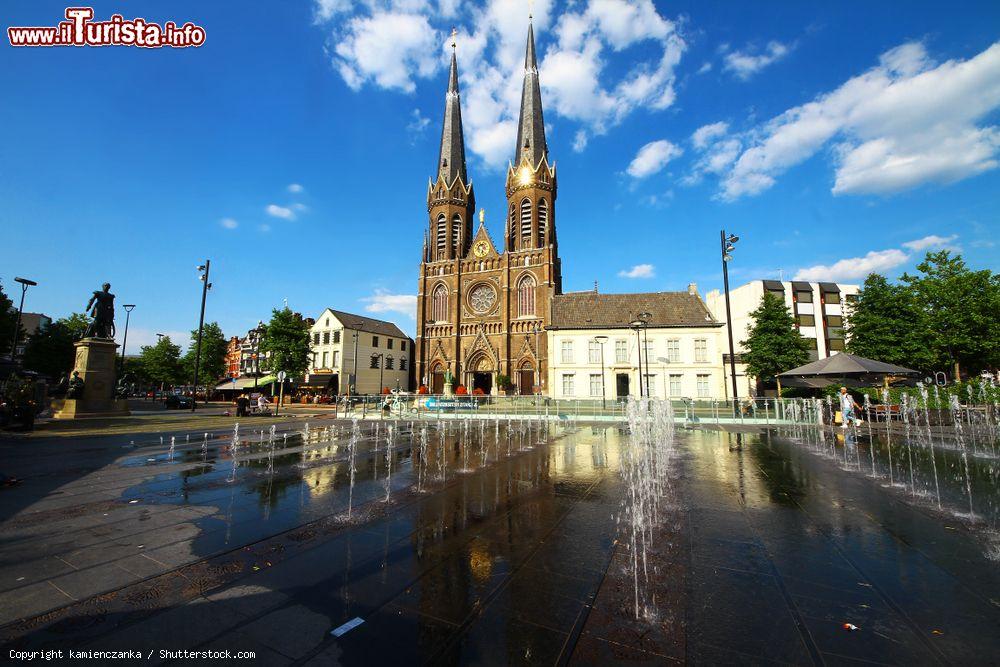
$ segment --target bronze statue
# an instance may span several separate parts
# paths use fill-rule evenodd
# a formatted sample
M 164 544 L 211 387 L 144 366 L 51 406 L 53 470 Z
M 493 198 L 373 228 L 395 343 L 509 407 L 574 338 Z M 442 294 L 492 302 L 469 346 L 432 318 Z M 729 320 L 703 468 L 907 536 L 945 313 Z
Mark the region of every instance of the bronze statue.
M 81 399 L 83 396 L 84 384 L 84 380 L 79 377 L 79 371 L 73 371 L 72 376 L 69 380 L 68 385 L 68 389 L 66 395 L 66 399 Z
M 113 339 L 115 335 L 114 314 L 114 296 L 110 291 L 110 283 L 104 283 L 101 291 L 95 291 L 89 301 L 87 307 L 90 315 L 93 319 L 86 331 L 84 338 L 98 338 Z

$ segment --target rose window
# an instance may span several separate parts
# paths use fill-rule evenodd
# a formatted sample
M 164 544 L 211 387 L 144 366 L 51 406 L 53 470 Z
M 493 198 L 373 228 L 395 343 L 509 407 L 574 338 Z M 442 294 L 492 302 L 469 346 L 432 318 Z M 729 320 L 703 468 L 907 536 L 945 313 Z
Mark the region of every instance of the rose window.
M 483 284 L 476 287 L 470 292 L 469 301 L 472 308 L 476 313 L 484 313 L 491 309 L 495 303 L 497 297 L 496 292 L 491 286 Z

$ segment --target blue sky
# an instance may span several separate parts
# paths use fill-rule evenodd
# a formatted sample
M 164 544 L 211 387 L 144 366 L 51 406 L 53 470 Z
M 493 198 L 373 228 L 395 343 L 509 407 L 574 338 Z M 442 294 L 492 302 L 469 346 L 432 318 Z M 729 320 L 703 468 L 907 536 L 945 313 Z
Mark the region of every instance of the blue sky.
M 426 186 L 436 164 L 451 26 L 456 26 L 469 169 L 494 239 L 502 235 L 503 175 L 513 147 L 528 2 L 502 0 L 485 3 L 333 0 L 254 3 L 94 2 L 98 20 L 116 12 L 160 23 L 193 21 L 207 29 L 206 45 L 196 49 L 76 48 L 13 49 L 4 38 L 0 50 L 0 84 L 7 93 L 0 111 L 0 276 L 9 294 L 15 274 L 36 279 L 25 308 L 58 317 L 83 309 L 90 291 L 109 279 L 120 303 L 135 302 L 129 352 L 163 332 L 185 332 L 197 325 L 200 290 L 195 267 L 209 256 L 213 274 L 207 317 L 237 335 L 283 304 L 313 316 L 327 306 L 389 318 L 410 333 L 421 240 L 426 224 Z M 556 212 L 566 290 L 643 291 L 719 287 L 718 232 L 723 227 L 742 236 L 730 271 L 734 282 L 782 276 L 859 282 L 868 269 L 896 276 L 913 266 L 928 248 L 958 247 L 972 267 L 1000 269 L 997 250 L 1000 132 L 1000 4 L 987 2 L 942 7 L 939 3 L 818 3 L 652 2 L 538 2 L 533 3 L 549 149 L 560 173 Z M 4 25 L 56 25 L 66 5 L 38 0 L 5 2 Z

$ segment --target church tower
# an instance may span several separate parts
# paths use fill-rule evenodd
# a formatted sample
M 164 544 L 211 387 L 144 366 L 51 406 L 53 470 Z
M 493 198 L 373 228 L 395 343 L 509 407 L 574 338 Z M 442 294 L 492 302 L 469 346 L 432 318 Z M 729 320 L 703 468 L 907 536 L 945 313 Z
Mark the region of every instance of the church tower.
M 502 249 L 495 245 L 486 228 L 482 211 L 476 233 L 471 233 L 476 201 L 466 167 L 462 129 L 457 61 L 453 50 L 436 179 L 429 184 L 427 203 L 429 218 L 420 268 L 417 314 L 416 378 L 433 393 L 443 393 L 446 372 L 453 374 L 455 387 L 463 384 L 469 393 L 499 394 L 501 376 L 507 376 L 519 394 L 546 393 L 547 359 L 545 328 L 550 322 L 552 296 L 561 292 L 561 276 L 555 229 L 556 171 L 549 161 L 545 135 L 533 31 L 529 23 L 525 60 L 522 98 L 514 160 L 509 165 L 505 187 L 504 236 Z

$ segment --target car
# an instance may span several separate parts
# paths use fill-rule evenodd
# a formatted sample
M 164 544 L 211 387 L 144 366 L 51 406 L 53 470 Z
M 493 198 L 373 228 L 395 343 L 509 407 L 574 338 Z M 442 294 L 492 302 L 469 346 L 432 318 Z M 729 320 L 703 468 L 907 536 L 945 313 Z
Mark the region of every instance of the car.
M 171 395 L 165 399 L 164 404 L 167 409 L 190 409 L 193 405 L 193 400 L 191 396 Z

